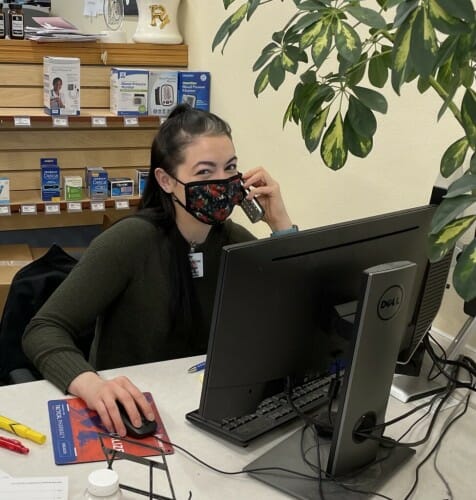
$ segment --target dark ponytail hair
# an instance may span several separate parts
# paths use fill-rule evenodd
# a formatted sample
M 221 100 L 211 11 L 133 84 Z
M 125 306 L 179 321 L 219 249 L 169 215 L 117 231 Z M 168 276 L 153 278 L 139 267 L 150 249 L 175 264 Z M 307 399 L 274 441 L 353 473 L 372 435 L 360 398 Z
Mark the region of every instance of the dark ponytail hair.
M 171 303 L 170 311 L 172 320 L 181 323 L 183 317 L 183 325 L 176 324 L 176 328 L 191 331 L 192 324 L 200 315 L 200 311 L 195 311 L 197 302 L 193 294 L 189 259 L 188 255 L 189 247 L 177 229 L 175 218 L 175 208 L 170 194 L 165 192 L 158 183 L 155 176 L 155 170 L 160 167 L 167 173 L 175 177 L 177 168 L 185 159 L 185 150 L 197 137 L 206 136 L 220 136 L 225 135 L 231 139 L 231 130 L 229 125 L 215 114 L 193 108 L 187 104 L 181 104 L 176 106 L 169 116 L 161 125 L 153 140 L 150 158 L 150 168 L 148 177 L 137 215 L 146 219 L 162 230 L 160 237 L 166 236 L 169 246 L 169 253 L 171 258 L 170 275 L 171 291 L 170 289 Z

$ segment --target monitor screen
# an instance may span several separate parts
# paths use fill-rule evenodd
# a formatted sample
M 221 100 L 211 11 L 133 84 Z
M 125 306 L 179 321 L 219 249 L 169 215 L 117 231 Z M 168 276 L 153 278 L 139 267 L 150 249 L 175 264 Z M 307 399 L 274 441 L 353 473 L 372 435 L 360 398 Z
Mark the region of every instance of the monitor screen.
M 428 330 L 440 304 L 445 287 L 449 265 L 448 261 L 430 265 L 427 259 L 427 237 L 435 206 L 426 206 L 299 232 L 285 236 L 252 241 L 223 247 L 207 354 L 206 369 L 198 413 L 202 419 L 219 421 L 253 412 L 264 398 L 283 390 L 286 380 L 303 380 L 344 368 L 348 362 L 353 330 L 353 321 L 365 269 L 390 262 L 407 261 L 416 263 L 416 278 L 409 304 L 409 311 L 400 352 L 400 362 L 407 362 L 416 346 Z

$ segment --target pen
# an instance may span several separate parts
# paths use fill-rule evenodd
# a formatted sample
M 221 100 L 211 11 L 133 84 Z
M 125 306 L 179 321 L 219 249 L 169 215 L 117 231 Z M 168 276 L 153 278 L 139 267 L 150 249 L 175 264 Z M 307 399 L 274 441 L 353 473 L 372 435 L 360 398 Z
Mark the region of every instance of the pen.
M 39 444 L 43 444 L 46 439 L 46 435 L 36 431 L 20 423 L 10 419 L 4 416 L 0 415 L 0 428 L 27 439 Z
M 188 369 L 188 373 L 194 373 L 202 370 L 205 369 L 206 363 L 207 362 L 203 361 L 193 366 Z
M 0 437 L 0 448 L 4 448 L 15 452 L 23 454 L 27 454 L 29 453 L 29 449 L 24 446 L 21 442 L 15 439 Z

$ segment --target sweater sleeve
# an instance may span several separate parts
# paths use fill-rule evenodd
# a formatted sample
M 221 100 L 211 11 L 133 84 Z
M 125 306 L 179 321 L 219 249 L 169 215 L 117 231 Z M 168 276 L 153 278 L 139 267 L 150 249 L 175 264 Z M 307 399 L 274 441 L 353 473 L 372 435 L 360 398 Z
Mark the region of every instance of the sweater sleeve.
M 44 377 L 65 392 L 74 378 L 85 371 L 94 371 L 94 367 L 84 358 L 75 341 L 86 329 L 95 323 L 97 318 L 106 311 L 109 305 L 123 292 L 136 269 L 143 261 L 143 257 L 153 237 L 157 237 L 156 231 L 149 223 L 137 218 L 131 218 L 119 222 L 104 232 L 93 241 L 79 262 L 29 323 L 23 337 L 23 350 Z

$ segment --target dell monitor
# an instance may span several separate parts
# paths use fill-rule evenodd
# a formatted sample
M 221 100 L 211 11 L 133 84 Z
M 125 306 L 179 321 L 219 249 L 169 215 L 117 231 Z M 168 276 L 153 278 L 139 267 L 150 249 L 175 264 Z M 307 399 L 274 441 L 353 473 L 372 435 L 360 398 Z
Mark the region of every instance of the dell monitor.
M 366 270 L 403 262 L 414 266 L 412 285 L 406 286 L 404 310 L 394 333 L 398 338 L 398 344 L 386 359 L 386 371 L 392 375 L 396 368 L 395 362 L 407 363 L 429 328 L 439 308 L 445 288 L 450 258 L 430 264 L 427 257 L 427 238 L 435 207 L 430 205 L 290 234 L 223 247 L 207 354 L 207 362 L 199 408 L 187 414 L 187 419 L 198 426 L 233 442 L 245 445 L 274 426 L 263 425 L 263 414 L 272 415 L 275 420 L 289 421 L 291 415 L 272 409 L 273 402 L 294 387 L 298 387 L 300 392 L 310 385 L 319 388 L 319 380 L 330 382 L 345 372 L 345 387 L 359 387 L 359 391 L 373 392 L 380 376 L 377 369 L 382 364 L 378 333 L 383 333 L 383 325 L 371 320 L 362 323 L 363 276 Z M 356 320 L 376 341 L 365 344 L 368 388 L 348 379 L 356 349 L 356 333 L 359 329 Z M 379 388 L 380 408 L 376 411 L 370 407 L 368 413 L 375 413 L 373 424 L 382 424 L 390 389 L 387 385 Z M 305 394 L 301 409 L 325 407 L 325 398 Z M 240 435 L 240 429 L 253 430 Z M 372 365 L 376 366 L 372 379 Z

